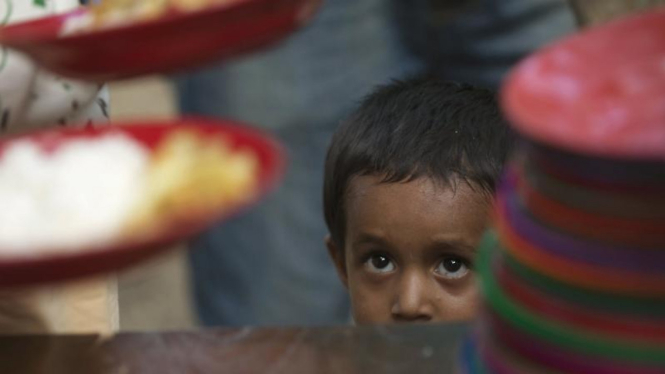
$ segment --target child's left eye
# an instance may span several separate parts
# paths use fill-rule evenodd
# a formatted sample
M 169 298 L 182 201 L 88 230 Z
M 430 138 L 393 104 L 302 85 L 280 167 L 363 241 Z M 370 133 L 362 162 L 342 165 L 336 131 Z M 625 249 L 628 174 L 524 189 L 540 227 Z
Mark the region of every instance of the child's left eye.
M 469 272 L 469 268 L 463 259 L 456 257 L 447 257 L 442 260 L 437 267 L 435 271 L 442 276 L 449 279 L 458 279 L 463 277 Z
M 392 260 L 388 256 L 380 254 L 374 254 L 369 257 L 365 262 L 365 266 L 372 272 L 379 273 L 387 273 L 395 270 L 395 266 Z

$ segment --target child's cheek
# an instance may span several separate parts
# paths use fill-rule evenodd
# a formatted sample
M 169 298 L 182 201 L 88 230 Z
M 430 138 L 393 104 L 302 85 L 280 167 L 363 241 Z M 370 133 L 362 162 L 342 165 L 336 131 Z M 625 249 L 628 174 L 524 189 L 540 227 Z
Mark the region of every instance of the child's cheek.
M 443 312 L 435 320 L 439 322 L 453 322 L 466 321 L 474 319 L 478 313 L 480 308 L 480 293 L 476 273 L 473 273 L 468 282 L 460 292 L 456 294 L 450 294 L 439 302 L 444 305 L 440 304 L 437 309 Z
M 382 290 L 374 286 L 370 286 L 363 283 L 350 282 L 350 294 L 354 321 L 358 324 L 378 324 L 391 322 L 390 305 L 389 299 Z

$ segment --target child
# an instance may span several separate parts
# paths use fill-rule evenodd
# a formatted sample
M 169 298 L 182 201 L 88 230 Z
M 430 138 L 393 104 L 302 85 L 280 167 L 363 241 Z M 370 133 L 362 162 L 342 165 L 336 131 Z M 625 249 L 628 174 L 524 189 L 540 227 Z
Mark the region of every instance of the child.
M 325 168 L 324 189 L 324 213 L 330 234 L 326 239 L 326 244 L 342 282 L 349 291 L 354 319 L 357 324 L 376 323 L 433 322 L 468 320 L 473 317 L 477 308 L 477 287 L 473 270 L 477 246 L 488 223 L 493 193 L 512 141 L 508 128 L 501 116 L 493 92 L 466 85 L 419 79 L 395 83 L 382 87 L 365 99 L 359 109 L 337 131 L 328 152 Z
M 106 123 L 108 119 L 107 106 L 107 91 L 96 84 L 73 81 L 52 75 L 42 70 L 26 57 L 16 51 L 0 48 L 0 137 L 16 134 L 51 126 L 89 125 Z M 110 333 L 118 329 L 118 307 L 116 282 L 114 276 L 110 276 L 63 285 L 46 286 L 38 288 L 0 289 L 0 334 L 58 332 L 81 333 L 97 332 Z M 72 10 L 79 6 L 78 0 L 5 0 L 0 3 L 0 26 Z

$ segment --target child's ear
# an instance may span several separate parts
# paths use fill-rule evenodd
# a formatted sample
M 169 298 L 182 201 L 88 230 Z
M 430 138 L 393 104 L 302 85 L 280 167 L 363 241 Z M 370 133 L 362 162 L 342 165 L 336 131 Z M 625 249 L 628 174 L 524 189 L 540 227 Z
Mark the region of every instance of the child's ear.
M 334 264 L 337 271 L 339 277 L 344 286 L 348 289 L 348 276 L 345 262 L 345 258 L 343 248 L 339 248 L 332 239 L 330 235 L 326 235 L 324 239 L 325 244 L 328 250 L 328 252 Z

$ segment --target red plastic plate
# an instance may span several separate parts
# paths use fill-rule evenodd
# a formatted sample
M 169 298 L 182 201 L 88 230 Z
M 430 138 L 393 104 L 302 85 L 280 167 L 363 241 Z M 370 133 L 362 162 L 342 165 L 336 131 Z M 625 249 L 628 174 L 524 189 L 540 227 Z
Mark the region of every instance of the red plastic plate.
M 156 20 L 140 22 L 130 25 L 65 36 L 60 35 L 64 20 L 87 10 L 78 10 L 74 12 L 11 25 L 0 29 L 0 44 L 25 52 L 44 67 L 63 76 L 91 81 L 102 82 L 130 78 L 145 74 L 168 73 L 194 67 L 217 60 L 230 58 L 250 52 L 280 40 L 310 19 L 320 4 L 320 0 L 237 0 L 189 13 L 170 13 Z
M 149 237 L 119 240 L 118 242 L 94 248 L 75 251 L 49 251 L 48 255 L 15 256 L 0 255 L 0 287 L 25 285 L 58 281 L 114 271 L 136 263 L 152 255 L 168 250 L 169 246 L 197 234 L 211 225 L 249 207 L 274 187 L 283 174 L 284 158 L 282 148 L 267 135 L 243 125 L 230 122 L 191 118 L 171 122 L 154 122 L 132 123 L 97 128 L 69 129 L 41 132 L 0 142 L 0 158 L 3 148 L 16 139 L 29 139 L 39 143 L 46 149 L 54 149 L 72 139 L 92 138 L 111 133 L 119 132 L 130 136 L 151 149 L 155 147 L 164 136 L 176 130 L 189 129 L 202 134 L 219 134 L 224 136 L 233 146 L 254 152 L 259 160 L 259 169 L 258 174 L 259 190 L 256 200 L 211 214 L 193 213 L 189 216 L 171 220 L 165 219 L 165 223 L 159 231 Z
M 512 123 L 525 135 L 537 141 L 578 153 L 616 158 L 665 160 L 665 7 L 650 12 L 621 20 L 578 34 L 547 48 L 523 61 L 509 77 L 502 91 L 503 107 Z
M 504 212 L 498 212 L 496 226 L 507 251 L 524 265 L 548 277 L 564 283 L 588 290 L 658 299 L 662 299 L 665 295 L 665 277 L 660 274 L 650 274 L 631 271 L 612 269 L 586 264 L 555 255 L 544 250 L 534 243 L 528 241 L 519 235 L 506 219 Z M 505 206 L 504 197 L 499 195 L 500 206 Z

